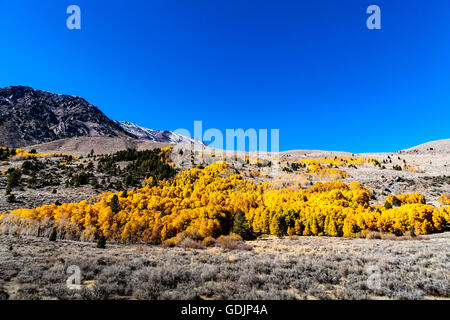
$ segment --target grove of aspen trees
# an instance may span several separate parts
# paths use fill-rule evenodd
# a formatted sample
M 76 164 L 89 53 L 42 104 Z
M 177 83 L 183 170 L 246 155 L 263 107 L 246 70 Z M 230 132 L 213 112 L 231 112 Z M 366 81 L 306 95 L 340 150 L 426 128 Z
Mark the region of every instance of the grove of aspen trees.
M 397 206 L 375 206 L 370 204 L 371 191 L 357 182 L 346 184 L 339 180 L 327 182 L 317 182 L 308 189 L 276 188 L 270 183 L 255 183 L 245 179 L 224 162 L 218 161 L 204 168 L 193 168 L 180 173 L 174 178 L 155 181 L 150 177 L 140 189 L 114 193 L 108 192 L 91 199 L 76 203 L 52 204 L 32 209 L 20 209 L 0 214 L 0 231 L 44 236 L 56 229 L 61 238 L 79 240 L 92 240 L 103 236 L 113 242 L 176 243 L 178 235 L 184 232 L 196 232 L 201 239 L 217 238 L 232 231 L 235 218 L 238 214 L 246 218 L 239 221 L 254 236 L 269 234 L 280 236 L 288 235 L 311 236 L 355 237 L 369 231 L 378 231 L 400 235 L 405 233 L 426 234 L 442 231 L 450 220 L 450 207 L 443 206 L 439 208 L 426 204 L 425 198 L 419 194 L 411 194 L 392 196 L 386 199 L 387 203 L 397 202 Z M 161 161 L 168 164 L 168 150 L 161 150 Z M 443 196 L 442 202 L 448 204 L 448 198 Z

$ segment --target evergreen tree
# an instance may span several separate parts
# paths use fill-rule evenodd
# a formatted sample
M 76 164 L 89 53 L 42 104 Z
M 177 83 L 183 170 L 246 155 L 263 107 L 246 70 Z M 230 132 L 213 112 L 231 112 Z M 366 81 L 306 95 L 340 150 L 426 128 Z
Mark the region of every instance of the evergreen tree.
M 392 204 L 390 202 L 386 201 L 384 205 L 385 208 L 388 209 L 392 209 Z
M 401 206 L 401 202 L 395 195 L 392 199 L 392 205 L 394 206 L 399 207 Z
M 97 242 L 97 248 L 99 248 L 104 249 L 106 246 L 106 240 L 104 235 L 102 234 L 99 238 Z
M 57 233 L 56 228 L 53 228 L 51 235 L 50 233 L 49 241 L 53 241 L 52 242 L 56 241 L 57 237 Z
M 232 232 L 239 235 L 245 240 L 251 240 L 255 238 L 255 236 L 252 231 L 248 226 L 245 216 L 245 215 L 242 211 L 238 211 L 234 218 L 233 227 Z
M 114 195 L 111 200 L 110 207 L 111 205 L 111 209 L 114 214 L 118 213 L 120 211 L 119 204 L 119 200 L 117 195 Z
M 124 184 L 126 187 L 131 186 L 132 186 L 134 182 L 133 181 L 133 176 L 130 174 L 128 174 L 124 179 Z

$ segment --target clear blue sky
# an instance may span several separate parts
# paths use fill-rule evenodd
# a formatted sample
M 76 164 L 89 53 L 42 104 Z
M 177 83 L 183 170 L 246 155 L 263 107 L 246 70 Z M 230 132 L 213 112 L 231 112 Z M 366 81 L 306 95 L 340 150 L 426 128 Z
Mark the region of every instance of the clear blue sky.
M 193 120 L 202 120 L 204 129 L 251 128 L 280 128 L 280 149 L 323 149 L 355 152 L 394 151 L 432 140 L 450 138 L 450 2 L 446 0 L 431 1 L 329 0 L 269 0 L 130 0 L 126 1 L 86 0 L 55 1 L 43 0 L 0 0 L 0 86 L 25 85 L 52 92 L 82 96 L 114 120 L 128 120 L 149 128 L 173 130 L 179 128 L 193 129 Z M 66 8 L 72 4 L 80 5 L 82 13 L 82 29 L 73 31 L 66 29 Z M 366 29 L 366 8 L 373 3 L 381 6 L 382 30 Z

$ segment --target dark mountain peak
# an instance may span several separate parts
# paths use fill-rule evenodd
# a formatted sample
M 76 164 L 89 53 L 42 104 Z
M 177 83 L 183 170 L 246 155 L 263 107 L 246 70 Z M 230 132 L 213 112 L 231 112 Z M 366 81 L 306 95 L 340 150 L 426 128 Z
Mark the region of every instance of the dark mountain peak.
M 11 86 L 0 89 L 0 146 L 19 147 L 78 136 L 132 136 L 114 121 L 110 119 L 97 108 L 82 98 L 74 96 L 56 94 L 23 86 Z

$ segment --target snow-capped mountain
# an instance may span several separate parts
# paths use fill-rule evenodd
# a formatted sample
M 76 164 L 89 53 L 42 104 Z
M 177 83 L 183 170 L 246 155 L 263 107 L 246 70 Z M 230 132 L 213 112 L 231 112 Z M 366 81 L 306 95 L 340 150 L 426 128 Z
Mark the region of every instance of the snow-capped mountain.
M 52 93 L 23 86 L 13 86 L 0 89 L 0 146 L 15 147 L 23 147 L 63 139 L 83 136 L 102 137 L 112 137 L 135 138 L 141 140 L 179 144 L 204 145 L 202 141 L 190 138 L 171 131 L 160 131 L 144 128 L 127 121 L 120 122 L 109 119 L 100 109 L 90 104 L 85 100 L 79 97 Z
M 178 144 L 199 144 L 204 145 L 204 143 L 200 140 L 187 137 L 171 131 L 161 131 L 145 128 L 128 121 L 118 121 L 117 123 L 128 133 L 137 137 L 138 139 L 143 140 L 157 142 L 166 142 Z

